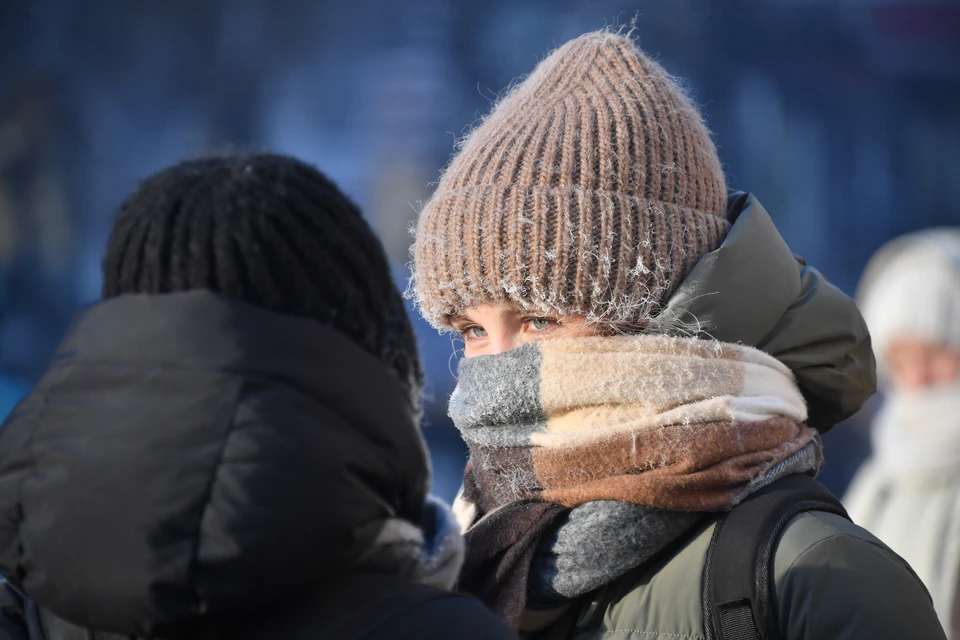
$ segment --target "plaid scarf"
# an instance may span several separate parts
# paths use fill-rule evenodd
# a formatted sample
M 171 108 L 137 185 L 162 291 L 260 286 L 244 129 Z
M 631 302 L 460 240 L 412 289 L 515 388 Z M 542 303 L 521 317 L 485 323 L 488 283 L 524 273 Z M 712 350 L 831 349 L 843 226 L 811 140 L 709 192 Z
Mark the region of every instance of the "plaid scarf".
M 530 344 L 502 354 L 472 358 L 461 362 L 458 385 L 450 400 L 450 414 L 471 450 L 463 487 L 454 509 L 467 540 L 467 556 L 459 588 L 481 598 L 517 629 L 527 609 L 551 608 L 606 584 L 645 561 L 689 530 L 707 512 L 727 511 L 752 492 L 786 474 L 816 471 L 821 460 L 817 433 L 805 425 L 806 405 L 789 369 L 770 356 L 750 347 L 693 339 L 656 336 L 619 336 L 552 340 Z

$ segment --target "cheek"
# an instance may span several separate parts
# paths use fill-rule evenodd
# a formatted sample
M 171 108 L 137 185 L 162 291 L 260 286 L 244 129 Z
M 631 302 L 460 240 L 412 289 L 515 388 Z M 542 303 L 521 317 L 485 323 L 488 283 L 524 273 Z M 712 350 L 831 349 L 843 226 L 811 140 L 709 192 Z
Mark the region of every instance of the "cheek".
M 936 357 L 931 364 L 931 377 L 935 383 L 944 383 L 952 381 L 957 378 L 960 371 L 960 356 L 952 354 Z
M 472 357 L 482 355 L 494 355 L 508 351 L 519 346 L 524 342 L 523 335 L 519 330 L 512 327 L 502 328 L 487 328 L 487 335 L 481 339 L 465 342 L 464 357 Z
M 901 360 L 891 363 L 890 373 L 897 386 L 909 389 L 915 389 L 928 385 L 930 376 L 927 365 L 925 363 L 914 360 Z
M 486 355 L 484 347 L 466 343 L 463 350 L 463 358 L 469 358 L 481 355 Z

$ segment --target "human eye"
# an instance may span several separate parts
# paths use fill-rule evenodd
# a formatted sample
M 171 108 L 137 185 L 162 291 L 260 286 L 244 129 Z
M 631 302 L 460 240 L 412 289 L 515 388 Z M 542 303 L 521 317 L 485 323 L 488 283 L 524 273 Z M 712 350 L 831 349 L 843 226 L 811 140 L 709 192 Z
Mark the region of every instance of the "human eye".
M 534 317 L 527 320 L 526 321 L 532 328 L 538 331 L 544 331 L 559 323 L 556 319 L 547 317 Z
M 478 325 L 470 325 L 459 330 L 464 339 L 471 340 L 479 340 L 487 337 L 487 331 L 482 327 Z

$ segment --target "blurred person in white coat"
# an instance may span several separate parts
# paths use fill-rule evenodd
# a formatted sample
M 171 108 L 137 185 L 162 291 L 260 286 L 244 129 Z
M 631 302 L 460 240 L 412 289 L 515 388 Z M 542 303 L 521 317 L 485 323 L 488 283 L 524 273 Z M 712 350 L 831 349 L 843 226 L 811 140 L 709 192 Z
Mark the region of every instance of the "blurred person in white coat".
M 871 531 L 909 562 L 926 585 L 949 638 L 960 639 L 960 399 L 960 228 L 927 230 L 899 237 L 881 248 L 868 263 L 857 298 L 872 336 L 885 398 L 872 427 L 872 455 L 856 475 L 844 500 L 853 521 Z

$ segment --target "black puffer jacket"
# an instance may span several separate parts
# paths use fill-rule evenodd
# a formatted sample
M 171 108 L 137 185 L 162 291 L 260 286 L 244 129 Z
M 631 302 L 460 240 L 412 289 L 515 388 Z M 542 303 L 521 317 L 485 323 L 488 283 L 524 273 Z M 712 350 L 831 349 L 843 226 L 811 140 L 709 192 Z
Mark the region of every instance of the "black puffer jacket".
M 281 316 L 203 292 L 163 296 L 129 296 L 98 304 L 81 317 L 43 378 L 0 430 L 0 571 L 40 605 L 47 638 L 58 640 L 86 627 L 132 637 L 310 638 L 358 637 L 352 632 L 406 598 L 410 604 L 386 619 L 370 638 L 510 638 L 499 622 L 476 602 L 390 574 L 356 570 L 390 518 L 419 524 L 424 513 L 429 474 L 423 443 L 413 420 L 410 399 L 384 366 L 339 334 L 312 321 Z

